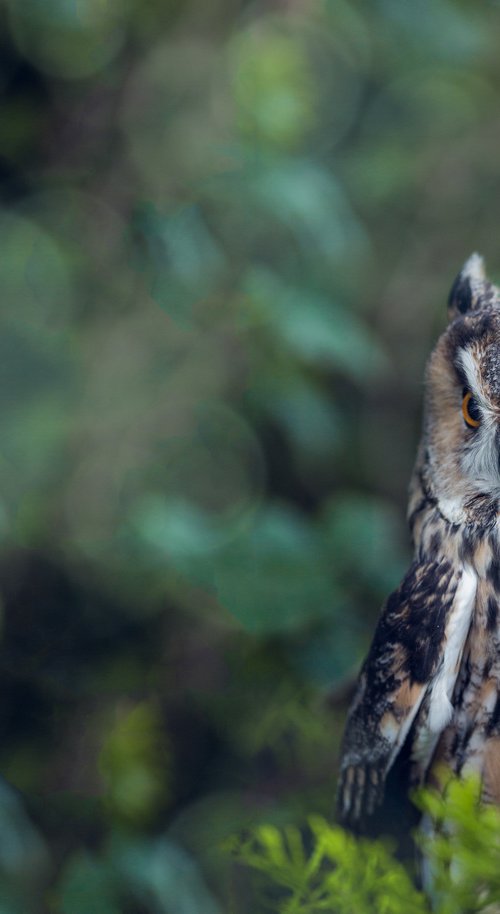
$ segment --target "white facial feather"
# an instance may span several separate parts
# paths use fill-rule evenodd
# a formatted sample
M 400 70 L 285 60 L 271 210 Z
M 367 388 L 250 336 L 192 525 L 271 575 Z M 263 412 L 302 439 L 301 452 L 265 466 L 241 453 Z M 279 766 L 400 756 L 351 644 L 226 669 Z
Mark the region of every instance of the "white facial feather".
M 484 395 L 480 381 L 477 362 L 470 348 L 460 351 L 460 361 L 467 380 L 467 385 L 478 405 L 481 412 L 481 424 L 474 432 L 473 438 L 462 459 L 462 468 L 471 481 L 475 482 L 479 488 L 496 497 L 500 494 L 500 469 L 497 436 L 497 417 Z
M 467 380 L 468 387 L 475 398 L 477 398 L 480 403 L 483 399 L 479 380 L 477 363 L 470 348 L 461 349 L 459 356 L 459 360 Z

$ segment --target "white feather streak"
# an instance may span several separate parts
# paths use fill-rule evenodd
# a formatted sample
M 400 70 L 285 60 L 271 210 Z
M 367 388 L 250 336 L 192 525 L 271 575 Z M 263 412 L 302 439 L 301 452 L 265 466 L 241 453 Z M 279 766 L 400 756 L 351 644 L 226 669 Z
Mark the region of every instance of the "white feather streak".
M 427 724 L 430 731 L 436 733 L 441 732 L 451 719 L 453 709 L 451 699 L 458 672 L 459 663 L 471 621 L 477 586 L 477 579 L 476 575 L 470 566 L 465 566 L 457 590 L 451 614 L 446 627 L 445 635 L 446 641 L 442 661 L 438 672 L 431 685 L 429 712 Z

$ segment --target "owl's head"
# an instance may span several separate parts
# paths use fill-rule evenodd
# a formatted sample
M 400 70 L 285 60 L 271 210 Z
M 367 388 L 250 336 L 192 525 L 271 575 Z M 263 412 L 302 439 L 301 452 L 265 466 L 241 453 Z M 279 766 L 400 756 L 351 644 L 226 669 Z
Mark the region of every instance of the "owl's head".
M 475 505 L 500 504 L 500 291 L 486 279 L 482 259 L 474 253 L 465 264 L 452 287 L 448 304 L 450 322 L 431 355 L 427 368 L 423 454 L 425 479 L 444 516 L 453 523 L 474 519 Z

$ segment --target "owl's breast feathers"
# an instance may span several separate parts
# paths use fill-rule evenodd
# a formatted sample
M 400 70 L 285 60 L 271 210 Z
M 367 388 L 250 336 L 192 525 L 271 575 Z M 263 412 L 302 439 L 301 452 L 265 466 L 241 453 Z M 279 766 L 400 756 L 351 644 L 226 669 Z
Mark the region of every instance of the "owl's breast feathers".
M 455 525 L 445 519 L 423 485 L 416 485 L 409 505 L 417 556 L 399 587 L 386 601 L 377 625 L 371 648 L 360 675 L 357 691 L 348 718 L 343 744 L 337 808 L 342 823 L 358 828 L 382 801 L 386 776 L 408 735 L 412 742 L 413 782 L 421 782 L 432 773 L 433 765 L 445 763 L 454 771 L 474 769 L 486 776 L 484 792 L 500 797 L 500 702 L 498 698 L 500 678 L 500 659 L 498 600 L 500 592 L 500 549 L 496 522 L 482 506 L 477 506 L 483 521 L 463 526 Z M 495 739 L 495 753 L 489 751 Z

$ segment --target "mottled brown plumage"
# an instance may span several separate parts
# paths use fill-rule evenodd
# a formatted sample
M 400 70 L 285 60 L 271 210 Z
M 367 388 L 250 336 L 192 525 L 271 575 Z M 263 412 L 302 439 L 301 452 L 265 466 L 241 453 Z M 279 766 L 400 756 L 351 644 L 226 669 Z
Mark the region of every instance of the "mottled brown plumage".
M 382 801 L 387 774 L 404 743 L 410 750 L 410 784 L 433 782 L 438 766 L 446 766 L 453 773 L 477 772 L 482 779 L 484 800 L 500 803 L 500 291 L 485 278 L 481 257 L 472 254 L 454 283 L 449 299 L 449 325 L 436 344 L 427 367 L 423 434 L 411 483 L 408 515 L 415 550 L 413 563 L 402 582 L 383 607 L 368 657 L 361 672 L 344 735 L 338 797 L 338 815 L 344 824 L 361 829 Z

